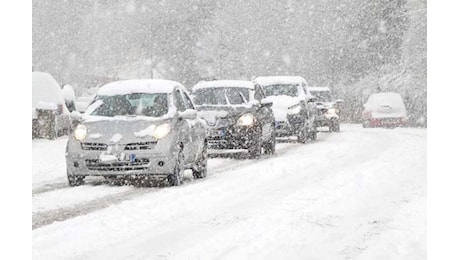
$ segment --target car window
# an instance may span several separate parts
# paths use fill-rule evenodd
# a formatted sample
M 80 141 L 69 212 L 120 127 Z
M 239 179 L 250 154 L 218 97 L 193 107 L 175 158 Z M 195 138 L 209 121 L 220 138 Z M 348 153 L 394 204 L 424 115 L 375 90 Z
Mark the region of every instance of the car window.
M 317 101 L 322 102 L 331 102 L 332 100 L 332 96 L 330 92 L 328 91 L 310 91 L 312 95 L 316 97 Z
M 241 93 L 240 89 L 236 88 L 229 88 L 228 90 L 227 88 L 226 94 L 225 94 L 228 100 L 229 104 L 241 104 L 246 103 L 246 99 L 245 99 L 243 94 Z
M 183 98 L 185 102 L 186 109 L 195 109 L 193 104 L 190 98 L 186 92 L 184 91 L 182 91 L 183 97 Z
M 181 94 L 179 89 L 176 89 L 174 92 L 174 96 L 175 104 L 178 110 L 179 111 L 181 112 L 186 110 L 186 106 L 184 102 Z
M 194 91 L 194 101 L 196 105 L 221 105 L 238 104 L 242 104 L 249 100 L 249 89 L 245 88 L 229 87 L 228 88 L 222 87 L 217 87 L 215 88 L 207 88 L 199 89 Z
M 264 87 L 265 93 L 268 96 L 279 96 L 283 95 L 295 97 L 299 95 L 298 90 L 298 85 L 296 84 L 276 84 L 272 85 L 268 85 Z
M 139 115 L 153 117 L 160 117 L 164 115 L 168 112 L 168 103 L 167 94 L 163 93 L 133 93 L 133 94 L 106 96 L 99 96 L 95 99 L 99 104 L 91 113 L 91 115 L 104 116 L 108 117 L 121 116 L 125 115 L 130 116 Z
M 259 101 L 261 101 L 264 97 L 264 96 L 263 92 L 259 86 L 256 86 L 255 89 L 254 98 Z

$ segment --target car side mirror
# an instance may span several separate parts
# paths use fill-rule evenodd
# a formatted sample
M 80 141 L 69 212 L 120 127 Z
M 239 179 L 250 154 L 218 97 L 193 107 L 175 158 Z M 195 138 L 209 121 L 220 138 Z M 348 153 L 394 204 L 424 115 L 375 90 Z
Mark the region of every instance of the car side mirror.
M 195 119 L 197 116 L 197 111 L 193 109 L 188 109 L 182 112 L 179 112 L 178 115 L 179 120 L 186 119 Z
M 260 106 L 263 107 L 272 107 L 273 105 L 273 101 L 268 100 L 266 99 L 262 99 L 260 102 Z

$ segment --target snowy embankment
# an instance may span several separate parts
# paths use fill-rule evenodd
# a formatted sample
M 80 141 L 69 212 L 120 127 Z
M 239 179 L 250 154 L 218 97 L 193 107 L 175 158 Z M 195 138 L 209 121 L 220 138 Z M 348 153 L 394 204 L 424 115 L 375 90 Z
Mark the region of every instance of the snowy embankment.
M 150 259 L 162 258 L 243 259 L 426 259 L 426 129 L 364 129 L 357 125 L 343 125 L 340 133 L 320 133 L 317 142 L 306 144 L 280 144 L 275 155 L 257 160 L 210 159 L 209 176 L 203 180 L 190 180 L 181 187 L 156 188 L 116 187 L 97 182 L 76 188 L 64 188 L 33 195 L 34 211 L 53 210 L 68 203 L 69 207 L 82 202 L 76 198 L 92 200 L 101 195 L 111 196 L 113 191 L 121 193 L 133 190 L 143 190 L 138 195 L 116 200 L 113 204 L 107 205 L 67 218 L 60 222 L 49 223 L 33 230 L 33 259 Z M 42 141 L 33 143 L 34 188 L 41 189 L 46 181 L 36 174 L 46 172 L 46 180 L 60 182 L 65 179 L 65 163 L 52 161 L 49 170 L 60 170 L 52 173 L 45 171 L 45 161 L 38 161 L 35 151 L 46 145 L 61 146 L 61 140 L 50 142 Z M 68 201 L 63 195 L 59 203 L 50 199 L 60 193 L 67 193 Z

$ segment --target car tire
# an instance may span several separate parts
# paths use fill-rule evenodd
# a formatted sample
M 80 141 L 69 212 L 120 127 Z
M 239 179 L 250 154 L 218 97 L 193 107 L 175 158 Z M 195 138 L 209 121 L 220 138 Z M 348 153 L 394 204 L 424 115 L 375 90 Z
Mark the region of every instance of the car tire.
M 205 142 L 203 148 L 202 152 L 200 153 L 198 161 L 196 163 L 194 168 L 192 168 L 192 172 L 194 177 L 197 178 L 205 178 L 207 175 L 207 161 L 208 157 L 207 150 L 207 142 Z
M 303 143 L 303 144 L 307 143 L 309 135 L 308 126 L 304 125 L 304 127 L 299 131 L 297 135 L 297 139 L 298 143 Z
M 363 128 L 369 128 L 370 126 L 370 125 L 369 121 L 364 121 L 362 124 Z
M 71 175 L 67 175 L 68 179 L 68 182 L 69 186 L 75 187 L 73 186 L 79 186 L 83 184 L 84 182 L 84 180 L 85 176 L 79 176 Z
M 267 154 L 274 154 L 276 149 L 276 135 L 275 130 L 273 127 L 270 140 L 265 144 L 263 148 L 264 148 L 264 153 Z
M 175 166 L 172 174 L 169 174 L 167 178 L 170 185 L 171 186 L 179 186 L 181 185 L 183 181 L 184 169 L 184 155 L 182 150 L 181 150 L 178 155 L 178 159 Z
M 262 152 L 262 147 L 261 136 L 260 132 L 262 131 L 257 131 L 259 132 L 255 135 L 254 136 L 253 140 L 252 140 L 248 149 L 249 157 L 251 159 L 259 158 Z
M 317 137 L 317 130 L 316 123 L 312 131 L 310 131 L 309 136 L 309 137 L 312 141 L 316 141 Z
M 329 127 L 330 132 L 340 132 L 340 124 L 337 120 L 333 120 L 330 126 Z

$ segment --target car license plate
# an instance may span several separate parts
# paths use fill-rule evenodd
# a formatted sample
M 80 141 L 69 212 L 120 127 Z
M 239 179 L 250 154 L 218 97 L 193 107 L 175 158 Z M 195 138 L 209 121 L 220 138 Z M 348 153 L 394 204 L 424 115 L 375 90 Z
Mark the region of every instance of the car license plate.
M 216 129 L 218 130 L 214 130 L 211 132 L 211 136 L 214 137 L 224 137 L 225 135 L 225 130 L 223 129 Z

